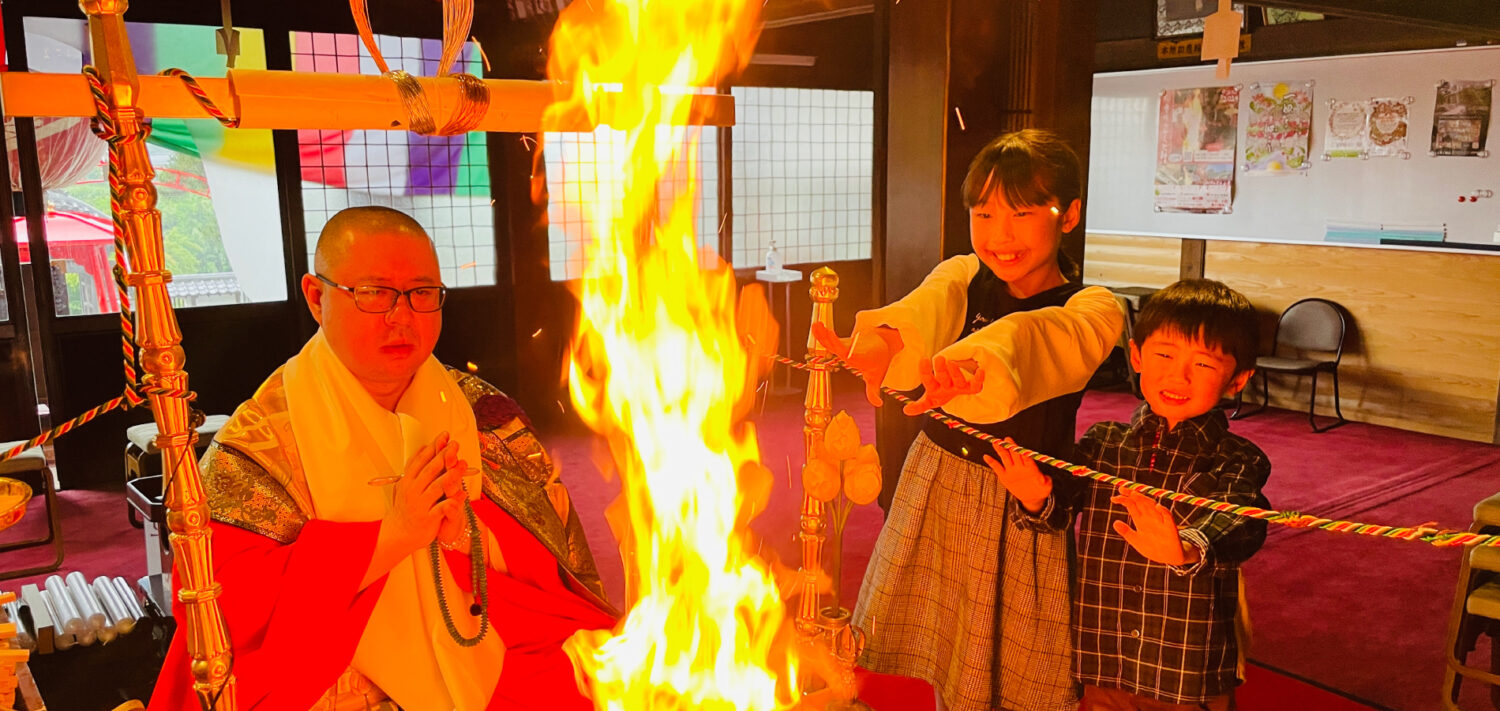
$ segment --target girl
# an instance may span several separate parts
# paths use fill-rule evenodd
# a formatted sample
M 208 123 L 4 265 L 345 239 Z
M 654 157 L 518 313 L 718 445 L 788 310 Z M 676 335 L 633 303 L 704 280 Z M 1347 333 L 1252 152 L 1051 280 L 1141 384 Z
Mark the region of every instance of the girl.
M 905 391 L 924 384 L 925 394 L 905 411 L 912 416 L 936 406 L 990 434 L 1012 437 L 1020 445 L 1063 458 L 1070 452 L 1082 387 L 1118 341 L 1124 318 L 1110 291 L 1068 281 L 1069 262 L 1059 251 L 1061 238 L 1080 223 L 1081 172 L 1076 154 L 1053 133 L 1025 129 L 993 140 L 972 162 L 963 186 L 974 253 L 942 261 L 916 289 L 892 305 L 857 314 L 854 335 L 845 341 L 823 328 L 817 334 L 825 345 L 865 373 L 868 397 L 878 407 L 881 384 Z M 856 623 L 871 633 L 860 664 L 871 671 L 922 678 L 935 687 L 939 709 L 958 711 L 1060 711 L 1078 708 L 1070 670 L 1069 534 L 1037 533 L 1012 525 L 1007 494 L 981 459 L 988 445 L 930 419 L 908 452 L 890 512 L 867 569 L 855 611 Z

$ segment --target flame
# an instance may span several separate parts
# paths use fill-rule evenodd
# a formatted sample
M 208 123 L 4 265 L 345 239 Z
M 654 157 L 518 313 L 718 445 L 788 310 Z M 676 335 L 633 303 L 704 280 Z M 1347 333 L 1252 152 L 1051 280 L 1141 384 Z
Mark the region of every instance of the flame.
M 623 489 L 609 515 L 625 562 L 628 613 L 615 630 L 579 633 L 565 645 L 599 709 L 786 709 L 797 703 L 797 656 L 792 626 L 769 566 L 757 556 L 745 525 L 763 506 L 770 475 L 759 463 L 756 433 L 735 414 L 754 392 L 753 362 L 738 333 L 735 275 L 727 265 L 703 268 L 693 227 L 694 188 L 680 190 L 663 204 L 662 178 L 686 174 L 693 187 L 699 129 L 684 127 L 695 87 L 715 87 L 724 75 L 744 67 L 758 33 L 760 3 L 753 0 L 576 0 L 562 13 L 552 36 L 549 75 L 565 93 L 544 118 L 544 126 L 562 129 L 581 111 L 614 127 L 595 130 L 597 181 L 575 181 L 586 207 L 589 243 L 579 288 L 580 316 L 569 365 L 569 392 L 582 418 L 605 438 Z

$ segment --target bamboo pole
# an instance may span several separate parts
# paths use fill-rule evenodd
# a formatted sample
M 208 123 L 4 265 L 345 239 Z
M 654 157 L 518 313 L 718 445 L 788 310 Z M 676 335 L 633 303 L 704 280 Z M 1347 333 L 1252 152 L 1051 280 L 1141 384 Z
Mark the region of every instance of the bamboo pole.
M 240 122 L 238 128 L 285 129 L 407 130 L 410 119 L 394 81 L 383 76 L 234 69 L 224 77 L 197 78 L 197 82 L 221 111 Z M 86 80 L 80 75 L 16 72 L 0 73 L 0 89 L 8 115 L 23 117 L 52 116 L 92 117 L 95 111 Z M 564 82 L 482 79 L 491 99 L 475 131 L 528 133 L 542 131 L 542 116 L 555 104 L 569 99 L 573 88 Z M 163 118 L 211 118 L 177 77 L 151 75 L 131 78 L 132 104 L 148 116 Z M 598 125 L 637 125 L 637 117 L 617 114 L 612 93 L 598 90 L 589 105 L 548 120 L 549 131 L 591 131 Z M 684 115 L 672 118 L 676 124 L 727 126 L 735 124 L 734 97 L 720 94 L 694 94 Z M 462 83 L 454 77 L 417 77 L 425 99 L 438 125 L 443 125 L 458 106 Z
M 136 289 L 136 330 L 145 387 L 173 392 L 148 396 L 159 431 L 156 441 L 163 459 L 163 471 L 170 484 L 165 494 L 179 600 L 185 603 L 185 626 L 195 690 L 204 708 L 233 711 L 236 707 L 229 641 L 217 599 L 221 587 L 214 580 L 207 505 L 193 445 L 197 435 L 189 420 L 188 383 L 181 334 L 166 287 L 172 276 L 165 268 L 160 213 L 156 208 L 155 173 L 146 150 L 139 86 L 123 19 L 129 0 L 80 0 L 80 7 L 88 15 L 92 56 L 104 81 L 118 140 L 109 142 L 110 162 L 124 180 L 116 211 L 117 229 L 122 229 L 131 268 L 128 283 Z

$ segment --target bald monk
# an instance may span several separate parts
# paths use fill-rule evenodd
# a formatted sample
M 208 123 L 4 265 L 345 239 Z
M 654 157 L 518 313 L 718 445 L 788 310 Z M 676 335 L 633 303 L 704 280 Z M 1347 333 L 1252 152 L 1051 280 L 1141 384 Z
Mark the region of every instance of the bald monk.
M 239 408 L 204 454 L 204 482 L 211 512 L 212 554 L 234 658 L 240 709 L 402 709 L 409 711 L 591 708 L 560 645 L 577 630 L 608 628 L 615 622 L 575 512 L 546 454 L 516 404 L 480 378 L 442 367 L 430 354 L 440 333 L 445 292 L 431 239 L 411 217 L 385 207 L 360 207 L 338 212 L 320 233 L 312 272 L 300 284 L 319 331 Z M 192 688 L 182 602 L 173 602 L 178 628 L 150 705 L 152 711 L 201 708 Z

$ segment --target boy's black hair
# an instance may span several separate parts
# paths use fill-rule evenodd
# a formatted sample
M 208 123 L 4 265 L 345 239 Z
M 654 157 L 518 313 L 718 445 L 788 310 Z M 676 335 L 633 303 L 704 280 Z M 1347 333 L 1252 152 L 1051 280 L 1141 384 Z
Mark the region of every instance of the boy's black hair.
M 1002 190 L 1007 203 L 1014 207 L 1031 207 L 1044 205 L 1050 198 L 1056 198 L 1059 209 L 1066 210 L 1072 202 L 1081 196 L 1081 168 L 1077 155 L 1060 137 L 1049 131 L 1037 129 L 1024 129 L 999 136 L 984 147 L 972 161 L 962 187 L 965 208 L 972 208 L 983 204 L 997 188 Z
M 1218 348 L 1235 359 L 1234 375 L 1253 369 L 1259 349 L 1259 327 L 1255 309 L 1245 296 L 1220 282 L 1206 279 L 1184 279 L 1156 292 L 1149 297 L 1133 325 L 1132 341 L 1139 347 L 1156 331 L 1164 330 L 1190 338 L 1200 338 L 1205 345 Z

